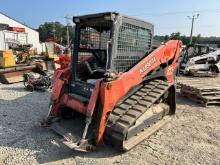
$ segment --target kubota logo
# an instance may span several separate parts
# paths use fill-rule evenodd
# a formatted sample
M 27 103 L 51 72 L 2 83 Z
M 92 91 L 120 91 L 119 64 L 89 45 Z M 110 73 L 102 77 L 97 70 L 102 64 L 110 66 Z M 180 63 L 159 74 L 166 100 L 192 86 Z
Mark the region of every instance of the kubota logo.
M 141 74 L 147 70 L 150 66 L 156 62 L 156 57 L 154 57 L 148 61 L 140 70 L 140 74 Z

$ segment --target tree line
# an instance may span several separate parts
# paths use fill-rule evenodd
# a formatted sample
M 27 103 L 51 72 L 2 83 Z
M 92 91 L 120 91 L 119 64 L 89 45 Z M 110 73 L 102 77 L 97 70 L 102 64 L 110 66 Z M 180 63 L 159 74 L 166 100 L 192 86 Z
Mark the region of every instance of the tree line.
M 45 42 L 48 38 L 54 38 L 54 36 L 57 40 L 57 42 L 63 45 L 67 45 L 67 26 L 64 25 L 59 22 L 46 22 L 43 24 L 41 24 L 37 30 L 39 31 L 39 35 L 40 39 L 41 42 Z M 165 35 L 163 36 L 159 35 L 155 35 L 154 38 L 154 39 L 159 41 L 161 42 L 165 42 L 170 39 L 177 39 L 182 41 L 185 45 L 189 43 L 190 39 L 190 37 L 183 35 L 179 32 L 174 32 L 169 35 Z M 192 37 L 192 41 L 193 43 L 210 44 L 217 44 L 219 48 L 220 46 L 220 37 L 202 37 L 200 33 L 199 35 L 195 36 Z M 72 42 L 74 38 L 74 33 L 75 31 L 74 26 L 68 26 L 70 39 L 70 42 Z
M 168 35 L 160 36 L 158 35 L 154 36 L 154 40 L 155 39 L 161 42 L 165 42 L 170 39 L 177 39 L 182 41 L 185 45 L 189 44 L 190 38 L 190 37 L 183 35 L 182 36 L 180 32 L 175 32 Z M 220 46 L 220 37 L 202 37 L 200 33 L 199 35 L 195 36 L 192 37 L 192 43 L 195 44 L 216 44 L 219 48 Z
M 41 24 L 37 30 L 39 33 L 39 38 L 41 42 L 44 42 L 48 40 L 49 39 L 54 39 L 58 42 L 57 43 L 64 45 L 67 45 L 67 26 L 62 24 L 59 22 L 46 22 L 43 24 Z M 69 37 L 71 43 L 72 42 L 74 38 L 74 26 L 68 26 L 69 33 L 70 39 Z

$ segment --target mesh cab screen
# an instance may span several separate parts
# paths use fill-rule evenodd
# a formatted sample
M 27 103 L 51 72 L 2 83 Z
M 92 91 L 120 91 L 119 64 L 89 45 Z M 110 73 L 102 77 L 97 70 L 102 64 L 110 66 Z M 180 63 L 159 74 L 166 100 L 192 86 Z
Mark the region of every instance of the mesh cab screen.
M 88 26 L 81 28 L 80 33 L 80 48 L 89 49 L 102 49 L 102 50 L 106 49 L 107 45 L 107 42 L 110 38 L 110 29 L 105 26 L 101 24 L 100 25 L 92 26 Z
M 150 30 L 127 23 L 122 23 L 122 27 L 121 25 L 119 29 L 119 34 L 117 44 L 117 55 L 113 60 L 114 67 L 118 72 L 122 72 L 126 71 L 136 64 L 141 58 L 145 56 L 146 53 L 150 50 L 151 46 L 151 41 L 152 35 Z
M 106 67 L 106 54 L 107 44 L 110 39 L 111 30 L 111 26 L 108 22 L 96 21 L 90 21 L 82 25 L 79 31 L 79 45 L 78 56 L 77 77 L 82 80 L 87 79 L 94 70 L 101 69 L 105 69 Z

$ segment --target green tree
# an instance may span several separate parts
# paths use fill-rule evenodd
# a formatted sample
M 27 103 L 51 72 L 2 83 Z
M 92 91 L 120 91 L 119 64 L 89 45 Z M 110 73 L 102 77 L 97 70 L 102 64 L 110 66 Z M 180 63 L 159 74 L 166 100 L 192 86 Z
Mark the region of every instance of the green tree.
M 170 40 L 169 39 L 169 35 L 165 35 L 164 37 L 164 41 Z
M 193 36 L 192 39 L 193 44 L 194 43 L 198 43 L 201 39 L 201 34 L 196 35 L 198 36 Z
M 171 33 L 170 38 L 171 39 L 179 39 L 177 40 L 181 39 L 181 33 L 179 32 L 174 32 L 176 33 Z
M 40 25 L 38 29 L 39 33 L 40 41 L 43 42 L 48 38 L 50 38 L 54 37 L 54 36 L 60 40 L 59 44 L 66 45 L 67 43 L 67 27 L 62 24 L 59 22 L 45 22 L 44 24 Z M 69 31 L 70 41 L 73 41 L 74 35 L 74 27 L 70 26 L 68 26 Z
M 180 40 L 184 43 L 183 44 L 187 45 L 185 44 L 189 44 L 189 42 L 190 38 L 184 35 L 180 35 L 182 34 L 179 32 L 175 32 L 171 33 L 168 37 L 168 35 L 162 36 L 155 36 L 155 40 L 156 39 L 162 42 L 165 42 L 170 39 L 179 40 Z M 199 43 L 201 40 L 202 38 L 200 33 L 199 35 L 195 36 L 193 36 L 193 43 Z

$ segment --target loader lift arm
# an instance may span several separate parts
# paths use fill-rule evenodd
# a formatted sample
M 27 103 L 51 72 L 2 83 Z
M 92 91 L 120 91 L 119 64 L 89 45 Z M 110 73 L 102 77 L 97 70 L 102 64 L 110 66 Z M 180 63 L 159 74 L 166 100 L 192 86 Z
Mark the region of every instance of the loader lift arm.
M 107 82 L 102 84 L 101 89 L 100 97 L 102 101 L 100 102 L 104 103 L 102 112 L 101 116 L 100 121 L 96 142 L 97 143 L 101 142 L 103 140 L 103 136 L 108 118 L 108 116 L 113 109 L 114 107 L 120 100 L 124 96 L 133 88 L 137 86 L 143 82 L 148 73 L 156 68 L 161 65 L 169 63 L 169 61 L 173 61 L 172 62 L 169 66 L 164 68 L 164 75 L 169 83 L 173 83 L 174 81 L 175 75 L 175 71 L 178 66 L 177 61 L 179 57 L 181 49 L 181 45 L 182 45 L 181 41 L 174 40 L 172 40 L 163 45 L 162 45 L 142 60 L 130 70 L 129 71 L 122 74 L 121 77 L 116 80 L 111 82 Z

